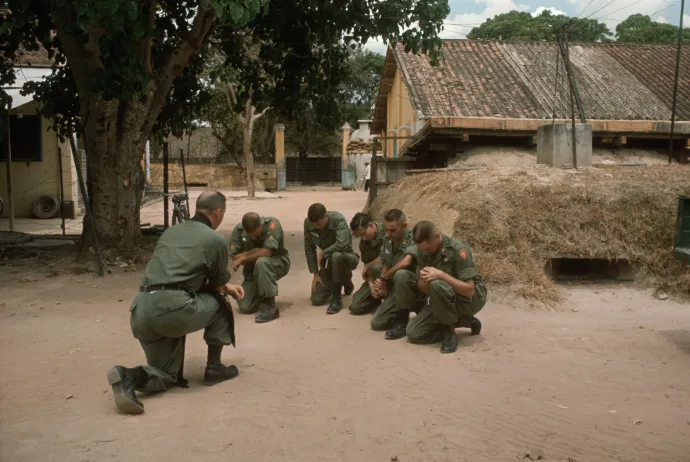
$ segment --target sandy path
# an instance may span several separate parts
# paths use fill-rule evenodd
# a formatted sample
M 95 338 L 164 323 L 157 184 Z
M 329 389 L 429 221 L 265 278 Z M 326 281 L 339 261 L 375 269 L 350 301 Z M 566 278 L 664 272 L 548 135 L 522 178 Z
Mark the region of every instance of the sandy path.
M 350 217 L 362 206 L 363 193 L 321 189 L 286 193 L 281 200 L 231 201 L 224 228 L 228 231 L 243 212 L 253 209 L 282 219 L 293 261 L 292 271 L 280 288 L 281 319 L 258 326 L 250 315 L 238 317 L 238 348 L 224 351 L 224 360 L 239 365 L 240 378 L 212 388 L 201 385 L 206 348 L 200 332 L 189 337 L 186 370 L 192 388 L 144 398 L 146 413 L 140 417 L 117 414 L 104 376 L 112 364 L 136 365 L 145 358 L 129 330 L 127 309 L 142 274 L 118 272 L 104 279 L 85 275 L 62 275 L 30 283 L 17 282 L 29 273 L 0 265 L 0 459 L 14 461 L 88 461 L 111 460 L 160 461 L 268 461 L 409 461 L 515 461 L 518 453 L 540 447 L 548 460 L 607 461 L 688 461 L 690 452 L 690 313 L 688 305 L 652 299 L 650 292 L 623 286 L 571 287 L 566 304 L 555 312 L 529 311 L 494 296 L 480 315 L 485 327 L 480 338 L 461 333 L 461 346 L 456 355 L 440 355 L 437 345 L 425 347 L 383 340 L 383 334 L 369 331 L 368 318 L 351 316 L 346 310 L 333 317 L 307 303 L 309 278 L 302 251 L 302 220 L 309 203 L 318 200 Z

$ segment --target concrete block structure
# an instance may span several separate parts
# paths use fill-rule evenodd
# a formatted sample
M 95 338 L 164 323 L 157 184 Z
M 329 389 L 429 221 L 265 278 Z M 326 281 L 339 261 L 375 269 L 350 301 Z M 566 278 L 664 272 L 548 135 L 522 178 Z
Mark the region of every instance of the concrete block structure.
M 592 126 L 588 124 L 575 123 L 576 163 L 573 158 L 573 148 L 572 125 L 569 123 L 559 123 L 540 126 L 537 130 L 537 163 L 546 165 L 557 168 L 570 166 L 585 167 L 592 165 Z

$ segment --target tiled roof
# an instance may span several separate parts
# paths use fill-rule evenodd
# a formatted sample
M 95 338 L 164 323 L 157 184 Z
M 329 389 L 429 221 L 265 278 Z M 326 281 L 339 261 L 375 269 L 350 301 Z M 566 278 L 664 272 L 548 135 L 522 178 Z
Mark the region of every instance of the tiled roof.
M 385 125 L 386 98 L 392 83 L 391 68 L 399 68 L 417 118 L 444 117 L 483 117 L 549 119 L 553 117 L 566 118 L 570 116 L 569 91 L 562 58 L 557 58 L 557 45 L 553 43 L 517 43 L 459 40 L 445 40 L 443 46 L 444 61 L 437 67 L 432 67 L 425 55 L 406 54 L 400 45 L 394 49 L 389 48 L 372 130 L 378 133 Z M 573 71 L 587 119 L 612 120 L 670 120 L 676 49 L 671 45 L 571 44 L 569 48 Z M 676 120 L 690 121 L 690 46 L 684 46 L 682 52 Z M 558 80 L 555 75 L 557 59 L 559 63 Z
M 34 51 L 30 51 L 22 48 L 18 53 L 18 58 L 15 65 L 21 66 L 44 67 L 51 67 L 53 63 L 53 60 L 49 58 L 47 50 L 41 46 L 38 50 Z

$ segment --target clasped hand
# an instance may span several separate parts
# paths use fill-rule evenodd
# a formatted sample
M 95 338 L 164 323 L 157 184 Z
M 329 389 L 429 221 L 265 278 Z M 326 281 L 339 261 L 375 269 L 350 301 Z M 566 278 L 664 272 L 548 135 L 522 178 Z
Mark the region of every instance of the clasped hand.
M 238 254 L 233 257 L 232 268 L 233 272 L 238 270 L 240 266 L 244 265 L 244 255 L 245 254 L 242 253 Z
M 436 268 L 427 266 L 422 269 L 419 278 L 426 282 L 430 282 L 434 280 L 441 279 L 443 278 L 445 274 L 443 271 Z

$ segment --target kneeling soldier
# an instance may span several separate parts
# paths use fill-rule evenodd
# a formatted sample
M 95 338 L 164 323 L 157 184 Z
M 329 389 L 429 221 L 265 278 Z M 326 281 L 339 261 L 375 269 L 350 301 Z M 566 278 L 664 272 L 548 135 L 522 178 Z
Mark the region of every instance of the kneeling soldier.
M 311 297 L 312 305 L 317 306 L 323 305 L 331 298 L 326 314 L 337 314 L 342 308 L 341 293 L 344 287 L 345 294 L 350 295 L 355 290 L 352 281 L 352 272 L 357 266 L 359 262 L 359 256 L 352 250 L 352 235 L 344 216 L 338 212 L 327 212 L 326 207 L 318 202 L 309 206 L 308 215 L 304 222 L 304 245 L 306 258 L 310 273 L 314 274 L 311 289 Z M 321 249 L 322 257 L 317 256 L 316 246 Z
M 380 251 L 386 231 L 383 224 L 372 220 L 367 214 L 359 212 L 353 218 L 350 224 L 350 228 L 354 237 L 360 238 L 359 248 L 362 261 L 364 264 L 362 275 L 364 281 L 360 288 L 353 294 L 352 301 L 349 309 L 352 314 L 359 315 L 369 313 L 375 310 L 381 304 L 381 299 L 372 297 L 372 292 L 374 289 L 374 281 L 380 277 L 383 267 L 380 257 Z
M 442 234 L 432 222 L 422 220 L 413 228 L 413 238 L 417 248 L 418 289 L 429 296 L 428 303 L 408 324 L 406 334 L 410 343 L 425 344 L 441 341 L 441 353 L 452 353 L 456 351 L 458 343 L 455 327 L 470 327 L 472 335 L 478 335 L 481 330 L 481 322 L 474 317 L 486 304 L 487 290 L 475 268 L 469 247 L 463 242 Z
M 242 284 L 245 296 L 238 303 L 240 312 L 244 314 L 252 314 L 259 311 L 254 320 L 258 323 L 269 322 L 279 317 L 279 311 L 275 303 L 275 298 L 278 294 L 278 286 L 277 281 L 286 276 L 290 268 L 290 263 L 288 251 L 284 246 L 284 234 L 278 219 L 273 217 L 261 217 L 255 213 L 251 212 L 244 215 L 241 223 L 236 225 L 232 232 L 230 254 L 233 260 L 232 265 L 235 271 L 242 265 L 244 280 Z
M 413 307 L 396 302 L 400 296 L 405 303 L 409 299 L 418 302 L 417 277 L 413 270 L 414 256 L 409 254 L 409 249 L 414 248 L 412 230 L 407 227 L 406 217 L 402 210 L 396 209 L 391 209 L 384 215 L 384 225 L 386 233 L 381 251 L 381 259 L 383 267 L 380 277 L 375 281 L 373 296 L 383 300 L 371 320 L 371 329 L 376 330 L 388 330 L 384 338 L 392 340 L 404 337 L 410 311 Z

